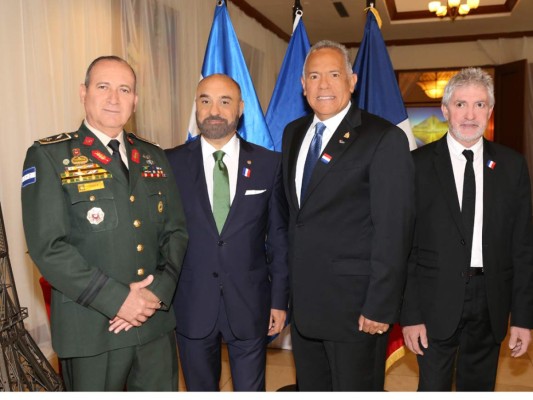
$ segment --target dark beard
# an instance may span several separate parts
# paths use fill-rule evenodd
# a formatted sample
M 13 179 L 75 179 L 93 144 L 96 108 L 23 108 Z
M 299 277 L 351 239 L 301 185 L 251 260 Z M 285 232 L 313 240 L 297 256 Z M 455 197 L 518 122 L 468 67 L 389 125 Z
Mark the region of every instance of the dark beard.
M 196 120 L 198 128 L 202 135 L 208 139 L 215 140 L 221 139 L 236 131 L 239 120 L 238 116 L 232 123 L 228 123 L 226 119 L 216 116 L 211 116 L 206 118 L 202 121 L 199 121 L 196 115 Z M 207 122 L 209 121 L 223 121 L 226 123 L 222 124 L 212 125 Z

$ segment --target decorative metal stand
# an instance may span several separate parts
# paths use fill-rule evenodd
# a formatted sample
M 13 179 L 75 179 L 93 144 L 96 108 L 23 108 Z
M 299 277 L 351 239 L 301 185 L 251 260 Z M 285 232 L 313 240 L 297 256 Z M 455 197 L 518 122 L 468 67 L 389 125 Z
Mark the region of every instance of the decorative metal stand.
M 0 392 L 19 391 L 60 391 L 64 390 L 62 381 L 25 328 L 23 322 L 28 315 L 27 308 L 21 308 L 19 302 L 12 271 L 8 254 L 8 248 L 2 212 L 0 207 Z

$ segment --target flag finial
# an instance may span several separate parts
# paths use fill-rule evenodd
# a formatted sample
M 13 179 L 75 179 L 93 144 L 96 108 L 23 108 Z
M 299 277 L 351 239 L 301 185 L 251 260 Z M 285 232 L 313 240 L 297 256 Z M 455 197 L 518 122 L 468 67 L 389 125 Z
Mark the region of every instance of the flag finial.
M 296 17 L 296 16 L 300 15 L 300 17 L 303 13 L 303 8 L 301 5 L 300 0 L 295 0 L 293 7 L 293 22 L 295 21 Z

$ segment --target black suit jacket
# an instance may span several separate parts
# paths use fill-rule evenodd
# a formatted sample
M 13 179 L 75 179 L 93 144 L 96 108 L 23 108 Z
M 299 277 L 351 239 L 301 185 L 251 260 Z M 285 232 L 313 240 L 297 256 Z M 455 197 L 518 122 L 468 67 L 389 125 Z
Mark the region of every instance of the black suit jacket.
M 416 169 L 416 189 L 417 217 L 415 238 L 409 265 L 409 271 L 402 312 L 401 325 L 425 324 L 430 338 L 447 339 L 457 328 L 464 303 L 465 287 L 464 270 L 470 266 L 470 255 L 467 247 L 449 151 L 446 136 L 438 141 L 427 145 L 413 152 Z M 482 247 L 488 305 L 494 339 L 499 342 L 506 336 L 509 312 L 511 312 L 511 325 L 533 329 L 533 235 L 531 225 L 531 197 L 529 176 L 524 158 L 517 153 L 503 146 L 484 140 L 483 168 L 483 212 Z M 490 160 L 496 163 L 493 170 L 486 165 Z
M 189 235 L 189 241 L 174 301 L 178 333 L 190 338 L 203 338 L 211 332 L 216 323 L 222 293 L 228 318 L 233 334 L 240 339 L 250 339 L 267 335 L 271 308 L 286 310 L 288 305 L 287 228 L 287 208 L 281 180 L 281 164 L 280 155 L 240 139 L 239 164 L 236 191 L 226 222 L 221 233 L 217 230 L 208 195 L 202 157 L 201 140 L 199 139 L 166 152 L 182 197 Z M 244 173 L 246 169 L 250 171 L 249 175 Z
M 414 169 L 406 137 L 401 129 L 378 117 L 352 106 L 323 151 L 332 158 L 329 163 L 318 161 L 300 208 L 296 195 L 295 182 L 296 164 L 302 141 L 313 120 L 313 114 L 292 122 L 285 129 L 283 140 L 283 166 L 284 182 L 289 204 L 289 266 L 291 273 L 292 312 L 298 329 L 305 336 L 327 340 L 356 341 L 363 334 L 358 332 L 358 319 L 361 314 L 372 320 L 389 323 L 395 322 L 399 316 L 399 310 L 414 220 Z

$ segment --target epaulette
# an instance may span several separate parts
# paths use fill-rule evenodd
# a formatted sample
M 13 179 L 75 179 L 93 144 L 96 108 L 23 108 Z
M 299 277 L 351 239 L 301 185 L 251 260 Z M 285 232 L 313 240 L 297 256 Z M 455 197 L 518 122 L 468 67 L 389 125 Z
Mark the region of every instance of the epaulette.
M 57 143 L 65 141 L 70 140 L 72 139 L 71 134 L 67 133 L 60 133 L 62 134 L 55 135 L 40 139 L 38 141 L 41 145 L 45 145 L 50 144 Z
M 133 133 L 129 133 L 128 135 L 130 135 L 136 138 L 137 139 L 147 143 L 151 144 L 155 146 L 160 147 L 160 145 L 156 143 L 139 136 Z

